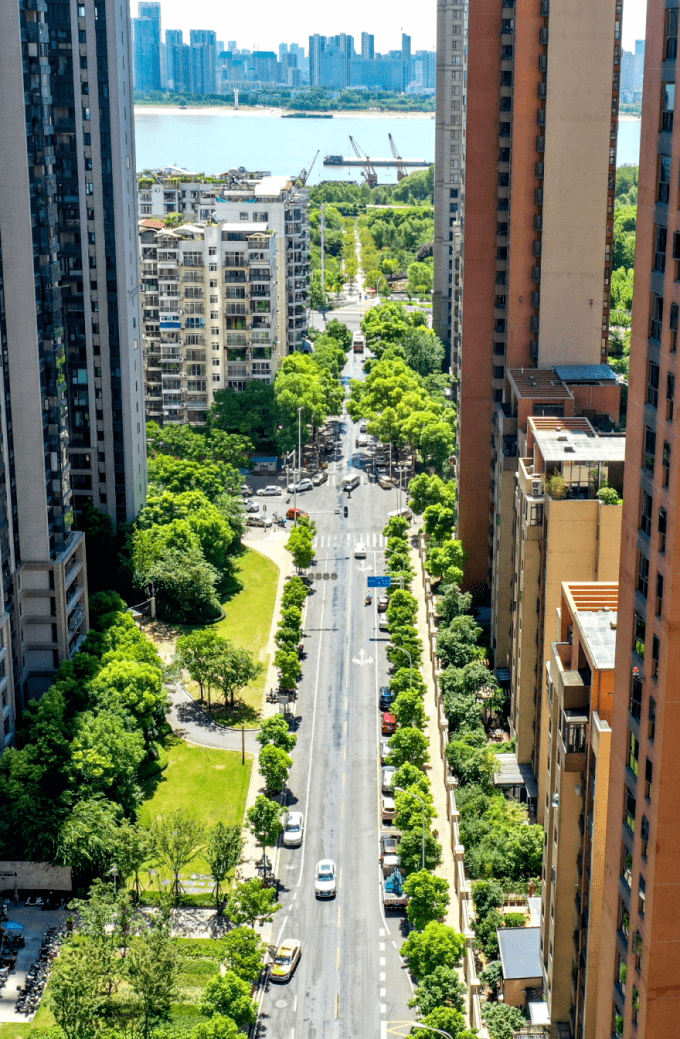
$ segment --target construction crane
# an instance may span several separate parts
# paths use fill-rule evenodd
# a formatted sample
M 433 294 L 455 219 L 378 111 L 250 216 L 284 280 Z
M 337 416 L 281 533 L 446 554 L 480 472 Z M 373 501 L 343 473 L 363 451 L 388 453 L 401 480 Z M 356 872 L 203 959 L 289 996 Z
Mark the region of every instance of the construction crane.
M 388 137 L 390 144 L 393 156 L 396 161 L 397 167 L 397 179 L 399 183 L 408 176 L 408 173 L 396 145 L 391 133 L 388 133 Z
M 376 187 L 378 182 L 378 176 L 368 156 L 364 154 L 351 135 L 349 141 L 357 157 L 362 162 L 362 172 L 367 185 L 371 188 Z
M 317 158 L 319 154 L 320 148 L 316 153 L 310 165 L 308 170 L 305 168 L 302 170 L 297 179 L 299 186 L 304 187 L 306 184 L 308 179 L 311 174 Z

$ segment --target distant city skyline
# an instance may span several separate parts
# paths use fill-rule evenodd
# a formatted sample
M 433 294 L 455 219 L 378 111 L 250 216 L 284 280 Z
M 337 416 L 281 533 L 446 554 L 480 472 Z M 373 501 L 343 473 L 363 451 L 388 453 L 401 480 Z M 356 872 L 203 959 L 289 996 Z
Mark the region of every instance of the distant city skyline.
M 412 36 L 412 50 L 436 48 L 435 5 L 416 12 L 406 0 L 396 0 L 389 7 L 390 19 L 385 21 L 385 9 L 382 5 L 368 8 L 357 0 L 348 0 L 340 11 L 328 13 L 309 3 L 303 3 L 292 9 L 272 5 L 266 9 L 266 17 L 253 19 L 251 9 L 225 8 L 211 0 L 198 0 L 190 5 L 177 0 L 161 0 L 161 15 L 163 38 L 166 29 L 181 29 L 188 41 L 190 29 L 213 29 L 221 41 L 236 40 L 240 49 L 278 51 L 279 42 L 296 42 L 308 50 L 308 39 L 311 34 L 334 35 L 344 32 L 353 34 L 359 50 L 362 31 L 375 35 L 375 51 L 386 52 L 399 46 L 402 30 Z M 131 17 L 137 17 L 137 2 L 131 1 Z

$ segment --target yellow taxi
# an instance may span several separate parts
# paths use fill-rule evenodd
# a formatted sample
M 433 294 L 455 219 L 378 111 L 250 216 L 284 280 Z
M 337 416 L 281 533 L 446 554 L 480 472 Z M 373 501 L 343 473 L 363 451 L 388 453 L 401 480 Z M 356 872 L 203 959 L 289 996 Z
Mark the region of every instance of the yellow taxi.
M 301 941 L 294 939 L 286 939 L 279 947 L 271 968 L 271 976 L 272 980 L 283 981 L 290 979 L 300 958 L 301 952 Z

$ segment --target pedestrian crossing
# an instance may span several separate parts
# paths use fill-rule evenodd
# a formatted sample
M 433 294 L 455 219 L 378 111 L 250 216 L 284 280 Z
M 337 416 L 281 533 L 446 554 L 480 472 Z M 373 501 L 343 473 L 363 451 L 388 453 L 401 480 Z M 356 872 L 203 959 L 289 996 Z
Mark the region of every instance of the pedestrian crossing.
M 383 550 L 386 546 L 387 540 L 382 533 L 374 532 L 365 533 L 343 533 L 331 535 L 320 535 L 314 538 L 313 545 L 314 549 L 330 548 L 346 544 L 352 544 L 363 543 L 367 549 Z

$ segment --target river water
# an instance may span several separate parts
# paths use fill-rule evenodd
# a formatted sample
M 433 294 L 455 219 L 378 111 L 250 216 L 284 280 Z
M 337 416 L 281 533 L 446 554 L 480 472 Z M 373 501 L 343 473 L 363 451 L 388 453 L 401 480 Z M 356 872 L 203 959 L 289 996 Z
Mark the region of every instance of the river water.
M 268 171 L 275 175 L 295 174 L 308 167 L 318 148 L 320 153 L 309 180 L 310 185 L 325 180 L 361 180 L 361 170 L 351 167 L 324 167 L 322 161 L 326 154 L 352 155 L 348 137 L 353 136 L 363 151 L 375 157 L 390 156 L 388 133 L 392 134 L 401 156 L 434 161 L 435 116 L 429 113 L 418 116 L 394 114 L 336 115 L 331 119 L 286 119 L 277 114 L 257 114 L 219 110 L 146 109 L 138 106 L 135 111 L 137 167 L 138 171 L 172 165 L 209 175 L 223 172 L 234 166 L 242 166 L 251 171 Z M 636 120 L 619 123 L 617 165 L 638 163 L 640 142 L 640 122 Z M 396 183 L 396 169 L 379 168 L 380 183 Z

